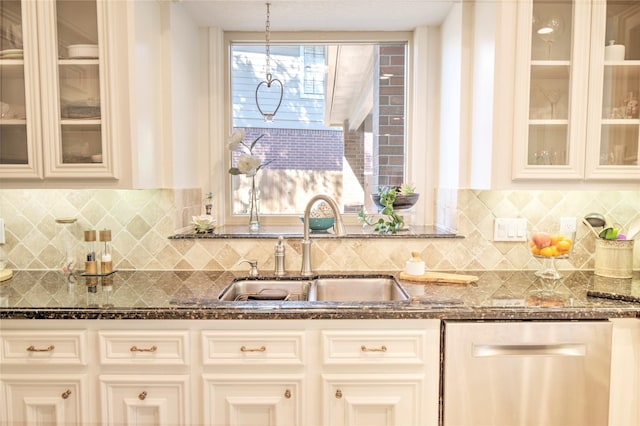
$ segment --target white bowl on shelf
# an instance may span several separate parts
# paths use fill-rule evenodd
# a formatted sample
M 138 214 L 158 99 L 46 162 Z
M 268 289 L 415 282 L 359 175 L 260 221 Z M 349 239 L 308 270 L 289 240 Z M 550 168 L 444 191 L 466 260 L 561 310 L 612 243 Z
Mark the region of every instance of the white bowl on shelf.
M 75 45 L 70 45 L 67 47 L 68 55 L 67 53 L 68 58 L 74 59 L 91 58 L 98 58 L 99 55 L 98 50 L 98 44 L 77 44 Z

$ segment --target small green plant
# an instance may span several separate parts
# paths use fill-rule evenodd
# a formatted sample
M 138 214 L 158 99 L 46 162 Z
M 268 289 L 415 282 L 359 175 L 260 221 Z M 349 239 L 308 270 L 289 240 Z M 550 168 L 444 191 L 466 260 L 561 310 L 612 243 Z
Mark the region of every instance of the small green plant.
M 398 189 L 383 187 L 379 189 L 378 194 L 380 197 L 380 204 L 384 207 L 380 213 L 381 215 L 387 217 L 381 217 L 376 221 L 373 216 L 367 216 L 363 209 L 358 215 L 358 218 L 360 222 L 370 226 L 374 226 L 374 231 L 381 234 L 385 234 L 394 233 L 400 230 L 404 227 L 404 221 L 394 210 L 393 205 L 398 194 Z
M 402 195 L 411 195 L 415 193 L 415 186 L 412 185 L 407 183 L 403 183 L 399 188 L 399 194 Z

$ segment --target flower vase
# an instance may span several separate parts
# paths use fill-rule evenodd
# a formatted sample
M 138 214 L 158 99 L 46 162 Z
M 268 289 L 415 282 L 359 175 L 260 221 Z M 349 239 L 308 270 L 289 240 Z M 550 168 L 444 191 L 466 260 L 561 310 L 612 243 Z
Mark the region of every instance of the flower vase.
M 257 194 L 256 179 L 254 175 L 251 179 L 251 185 L 249 197 L 249 229 L 251 232 L 255 232 L 259 231 L 259 216 L 258 199 Z

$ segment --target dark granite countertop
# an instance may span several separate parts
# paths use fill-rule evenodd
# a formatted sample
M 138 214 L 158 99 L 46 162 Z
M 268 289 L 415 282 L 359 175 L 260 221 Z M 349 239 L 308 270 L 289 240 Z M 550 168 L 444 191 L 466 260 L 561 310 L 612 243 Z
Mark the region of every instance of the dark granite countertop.
M 544 319 L 553 320 L 640 317 L 640 273 L 635 273 L 633 279 L 612 279 L 595 276 L 591 271 L 563 272 L 564 277 L 554 283 L 537 278 L 532 271 L 464 271 L 463 274 L 479 275 L 479 280 L 471 284 L 419 284 L 402 281 L 403 286 L 412 297 L 411 301 L 378 303 L 362 302 L 277 302 L 270 301 L 220 302 L 216 299 L 219 292 L 235 278 L 245 275 L 240 273 L 213 271 L 119 271 L 106 277 L 73 276 L 69 279 L 58 271 L 17 271 L 10 280 L 0 283 L 0 319 L 272 319 L 401 319 L 405 318 L 472 319 Z M 630 301 L 616 300 L 617 295 Z M 608 297 L 592 297 L 591 294 Z

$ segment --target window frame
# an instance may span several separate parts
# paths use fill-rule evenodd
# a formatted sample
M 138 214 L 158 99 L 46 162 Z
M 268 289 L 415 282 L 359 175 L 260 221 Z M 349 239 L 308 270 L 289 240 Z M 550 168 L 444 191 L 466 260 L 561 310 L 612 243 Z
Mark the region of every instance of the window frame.
M 301 66 L 300 73 L 304 76 L 300 80 L 300 87 L 299 92 L 301 98 L 314 99 L 321 99 L 323 95 L 314 93 L 307 93 L 305 89 L 306 87 L 306 73 L 307 75 L 306 67 L 306 63 L 303 59 Z M 303 44 L 300 48 L 300 56 L 303 58 L 306 58 L 305 47 Z M 326 78 L 323 78 L 323 85 L 326 85 Z M 326 62 L 326 47 L 325 49 L 325 53 L 323 57 Z
M 414 182 L 411 165 L 412 161 L 409 157 L 413 122 L 412 100 L 414 81 L 413 63 L 414 49 L 413 43 L 414 37 L 413 32 L 407 31 L 392 32 L 271 32 L 271 45 L 280 44 L 355 43 L 407 43 L 405 92 L 406 96 L 405 127 L 405 162 L 404 167 L 405 181 Z M 223 32 L 221 43 L 224 60 L 219 74 L 223 77 L 224 95 L 224 118 L 223 122 L 224 136 L 223 143 L 217 147 L 213 146 L 212 151 L 214 155 L 212 164 L 218 164 L 222 166 L 217 175 L 222 185 L 213 184 L 212 188 L 217 187 L 222 190 L 220 195 L 217 199 L 219 203 L 217 210 L 220 216 L 224 217 L 222 225 L 240 225 L 248 223 L 246 215 L 232 215 L 230 199 L 232 191 L 231 177 L 227 171 L 231 165 L 231 157 L 226 149 L 227 138 L 232 132 L 231 75 L 231 44 L 264 44 L 264 34 L 259 32 Z M 269 215 L 261 217 L 261 225 L 300 225 L 299 217 L 293 215 Z M 342 215 L 346 224 L 359 224 L 356 213 L 346 213 Z M 212 138 L 212 144 L 216 143 L 216 138 Z M 215 70 L 212 74 L 212 80 L 215 74 Z M 212 125 L 216 125 L 214 119 Z

